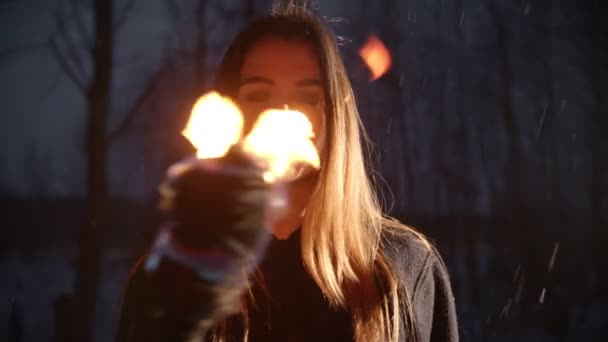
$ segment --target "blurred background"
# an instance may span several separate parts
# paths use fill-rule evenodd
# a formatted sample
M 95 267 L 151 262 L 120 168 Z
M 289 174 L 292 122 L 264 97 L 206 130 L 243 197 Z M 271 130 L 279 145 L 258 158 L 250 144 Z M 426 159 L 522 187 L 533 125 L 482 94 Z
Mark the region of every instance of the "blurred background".
M 437 244 L 449 267 L 456 298 L 462 341 L 608 341 L 608 8 L 606 1 L 498 0 L 322 0 L 315 2 L 315 9 L 329 20 L 340 40 L 366 127 L 377 147 L 372 159 L 378 171 L 375 176 L 391 214 L 425 233 Z M 195 99 L 210 87 L 214 70 L 228 42 L 248 19 L 268 13 L 271 0 L 4 0 L 0 2 L 0 238 L 0 341 L 66 341 L 70 331 L 84 340 L 112 341 L 119 308 L 121 290 L 131 265 L 150 240 L 160 218 L 156 209 L 156 189 L 168 165 L 182 158 L 188 149 L 180 135 Z M 374 81 L 358 52 L 372 34 L 390 50 L 392 65 L 386 74 Z

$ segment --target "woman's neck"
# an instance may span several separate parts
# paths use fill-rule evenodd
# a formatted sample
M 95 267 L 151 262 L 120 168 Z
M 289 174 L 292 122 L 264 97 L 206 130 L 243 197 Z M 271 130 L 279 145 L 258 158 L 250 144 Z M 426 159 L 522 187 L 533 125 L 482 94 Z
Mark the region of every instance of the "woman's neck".
M 316 173 L 312 173 L 286 185 L 288 204 L 284 213 L 277 219 L 273 225 L 272 230 L 273 235 L 278 239 L 283 240 L 288 239 L 290 235 L 299 229 L 303 222 L 304 211 L 317 180 L 317 176 Z

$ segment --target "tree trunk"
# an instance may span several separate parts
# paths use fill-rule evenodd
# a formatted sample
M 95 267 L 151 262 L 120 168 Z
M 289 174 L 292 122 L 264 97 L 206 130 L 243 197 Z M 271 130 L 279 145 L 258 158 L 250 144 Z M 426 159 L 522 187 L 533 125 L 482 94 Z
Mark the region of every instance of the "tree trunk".
M 195 59 L 195 82 L 194 93 L 195 99 L 204 93 L 207 85 L 206 82 L 206 58 L 207 54 L 206 51 L 207 47 L 206 30 L 206 22 L 207 0 L 198 0 L 196 8 L 196 16 L 197 34 L 196 49 L 194 57 Z
M 246 0 L 245 9 L 245 16 L 246 22 L 247 22 L 255 17 L 256 13 L 256 11 L 255 0 Z
M 107 150 L 106 135 L 106 122 L 109 105 L 112 65 L 112 7 L 112 0 L 95 0 L 94 4 L 95 26 L 95 35 L 93 53 L 93 64 L 94 68 L 92 80 L 88 90 L 88 117 L 86 137 L 87 172 L 85 221 L 78 237 L 78 247 L 77 272 L 71 314 L 71 326 L 70 339 L 75 342 L 92 341 L 92 324 L 95 311 L 96 297 L 100 271 L 100 241 L 99 226 L 103 221 L 103 212 L 107 193 L 106 154 Z
M 590 194 L 592 235 L 591 233 L 593 250 L 592 254 L 598 278 L 595 295 L 604 298 L 608 297 L 604 290 L 608 284 L 608 276 L 606 272 L 608 265 L 608 254 L 606 250 L 606 213 L 602 209 L 602 204 L 605 200 L 606 176 L 606 157 L 608 142 L 606 132 L 608 128 L 607 111 L 605 99 L 606 90 L 605 85 L 608 70 L 605 65 L 608 54 L 606 50 L 608 46 L 603 42 L 608 32 L 608 26 L 605 21 L 605 14 L 608 9 L 603 1 L 593 1 L 590 12 L 590 42 L 591 68 L 589 72 L 594 90 L 595 108 L 591 112 L 589 123 L 591 140 L 591 179 L 589 192 Z

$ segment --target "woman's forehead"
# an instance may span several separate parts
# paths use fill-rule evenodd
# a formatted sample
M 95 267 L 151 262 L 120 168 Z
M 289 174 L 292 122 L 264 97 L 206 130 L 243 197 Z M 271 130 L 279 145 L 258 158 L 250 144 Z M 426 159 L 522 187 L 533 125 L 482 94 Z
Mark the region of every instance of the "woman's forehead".
M 253 77 L 257 77 L 266 78 L 272 80 L 290 80 L 296 82 L 305 79 L 321 79 L 321 70 L 319 59 L 310 43 L 302 40 L 290 40 L 281 38 L 269 37 L 256 42 L 249 50 L 245 56 L 241 70 L 241 80 Z

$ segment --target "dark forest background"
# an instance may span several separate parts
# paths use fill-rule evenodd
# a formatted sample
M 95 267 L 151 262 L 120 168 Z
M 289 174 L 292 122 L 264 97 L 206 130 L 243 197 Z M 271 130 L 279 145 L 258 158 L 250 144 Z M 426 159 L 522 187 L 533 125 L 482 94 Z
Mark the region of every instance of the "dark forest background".
M 315 6 L 339 35 L 364 120 L 376 148 L 372 158 L 378 171 L 375 177 L 392 215 L 418 228 L 436 242 L 446 261 L 453 281 L 463 341 L 608 341 L 608 5 L 607 1 L 495 0 L 320 0 Z M 185 149 L 179 135 L 195 98 L 209 88 L 214 69 L 228 41 L 248 19 L 268 12 L 270 0 L 40 0 L 18 1 L 0 1 L 0 226 L 0 341 L 111 341 L 120 304 L 120 291 L 131 264 L 150 239 L 159 220 L 156 208 L 156 188 L 168 165 L 182 157 Z M 373 83 L 357 52 L 370 34 L 376 34 L 390 49 L 394 61 L 389 73 Z

